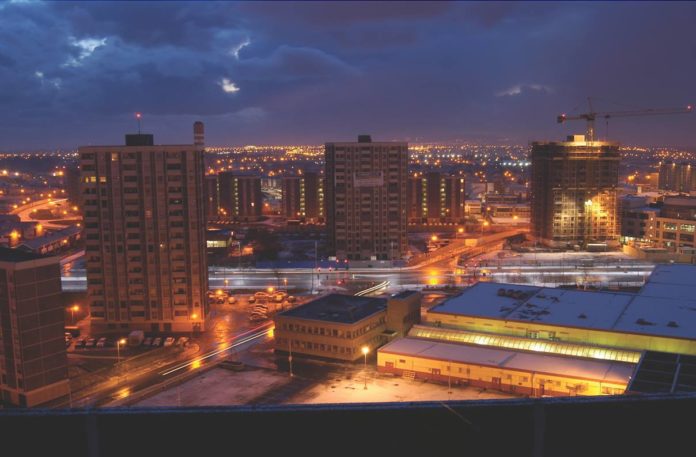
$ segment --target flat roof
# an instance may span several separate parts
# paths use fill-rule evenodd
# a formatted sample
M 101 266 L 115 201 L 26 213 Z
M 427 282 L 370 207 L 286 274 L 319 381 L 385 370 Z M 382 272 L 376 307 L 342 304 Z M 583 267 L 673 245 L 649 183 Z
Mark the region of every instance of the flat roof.
M 602 360 L 596 360 L 582 359 L 553 355 L 531 353 L 506 349 L 495 349 L 484 347 L 453 343 L 446 343 L 414 338 L 405 337 L 391 342 L 380 348 L 377 352 L 392 354 L 471 364 L 491 366 L 526 372 L 544 373 L 562 376 L 620 383 L 628 383 L 633 372 L 635 364 Z
M 278 314 L 282 316 L 305 319 L 349 324 L 357 322 L 365 318 L 386 310 L 387 300 L 382 298 L 362 297 L 350 295 L 336 294 L 331 294 L 316 299 L 292 309 Z
M 17 262 L 31 261 L 46 258 L 46 256 L 25 251 L 11 248 L 0 247 L 0 262 L 12 262 L 19 263 Z
M 405 290 L 392 295 L 393 298 L 399 299 L 403 299 L 416 294 L 419 294 L 420 292 L 413 290 Z
M 646 284 L 638 293 L 572 290 L 557 288 L 547 288 L 501 283 L 478 283 L 467 289 L 461 294 L 431 308 L 427 313 L 440 313 L 563 326 L 692 339 L 696 339 L 696 266 L 683 264 L 664 264 L 656 267 Z

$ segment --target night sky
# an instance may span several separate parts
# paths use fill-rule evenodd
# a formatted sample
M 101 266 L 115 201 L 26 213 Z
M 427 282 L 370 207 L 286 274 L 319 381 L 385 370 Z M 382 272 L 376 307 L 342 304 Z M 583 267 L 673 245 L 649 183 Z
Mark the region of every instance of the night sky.
M 11 1 L 0 4 L 0 151 L 75 147 L 88 144 L 122 144 L 123 133 L 137 129 L 133 112 L 143 112 L 143 129 L 155 134 L 156 143 L 192 143 L 191 122 L 205 121 L 207 145 L 314 143 L 354 139 L 358 133 L 369 133 L 377 140 L 452 141 L 526 144 L 529 140 L 561 140 L 566 134 L 584 131 L 584 122 L 557 125 L 556 114 L 585 112 L 588 96 L 593 96 L 596 110 L 679 107 L 696 102 L 696 3 L 512 3 L 214 2 L 57 2 Z M 617 119 L 610 122 L 610 138 L 629 144 L 696 147 L 696 113 L 687 115 Z M 601 121 L 597 130 L 602 138 L 606 129 Z

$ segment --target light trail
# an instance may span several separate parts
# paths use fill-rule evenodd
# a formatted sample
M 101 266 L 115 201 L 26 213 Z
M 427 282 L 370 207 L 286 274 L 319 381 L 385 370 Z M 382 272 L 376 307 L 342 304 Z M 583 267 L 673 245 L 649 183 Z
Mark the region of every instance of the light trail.
M 233 348 L 267 335 L 268 335 L 268 328 L 272 325 L 269 323 L 243 333 L 235 337 L 235 342 L 217 350 L 208 353 L 191 361 L 186 362 L 173 368 L 159 373 L 160 375 L 165 376 L 180 370 L 191 366 L 197 368 L 201 367 L 201 362 L 215 356 L 227 351 Z M 241 336 L 260 329 L 263 328 L 263 330 L 257 332 L 238 341 L 236 340 Z

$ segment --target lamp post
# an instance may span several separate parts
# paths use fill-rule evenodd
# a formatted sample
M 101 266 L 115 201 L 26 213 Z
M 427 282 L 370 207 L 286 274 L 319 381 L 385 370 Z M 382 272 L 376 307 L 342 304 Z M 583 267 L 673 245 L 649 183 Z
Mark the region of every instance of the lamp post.
M 73 326 L 75 323 L 74 313 L 80 309 L 78 305 L 74 305 L 70 307 L 71 315 L 71 319 Z
M 364 356 L 364 390 L 367 390 L 366 379 L 367 381 L 366 361 L 366 357 L 369 351 L 369 349 L 367 346 L 363 346 L 362 348 L 362 352 Z
M 120 364 L 120 346 L 124 344 L 125 344 L 126 341 L 124 337 L 116 342 L 117 352 L 117 365 Z

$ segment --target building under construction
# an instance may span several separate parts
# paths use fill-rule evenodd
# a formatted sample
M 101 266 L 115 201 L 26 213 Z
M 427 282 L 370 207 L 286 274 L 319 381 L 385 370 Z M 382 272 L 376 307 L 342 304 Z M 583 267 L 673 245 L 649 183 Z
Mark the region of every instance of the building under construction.
M 594 141 L 586 141 L 584 135 L 573 135 L 565 142 L 534 142 L 532 149 L 531 213 L 532 234 L 544 244 L 556 247 L 567 247 L 578 246 L 585 248 L 611 246 L 618 243 L 617 217 L 617 194 L 619 157 L 619 147 L 617 143 Z

